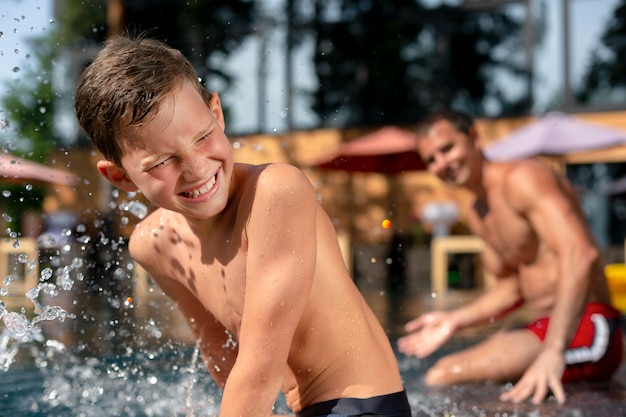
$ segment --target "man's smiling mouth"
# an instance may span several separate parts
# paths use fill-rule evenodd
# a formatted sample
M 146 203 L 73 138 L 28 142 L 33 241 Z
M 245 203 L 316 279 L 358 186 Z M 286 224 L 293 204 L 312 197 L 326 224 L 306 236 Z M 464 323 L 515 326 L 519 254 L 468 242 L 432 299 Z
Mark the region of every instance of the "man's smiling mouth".
M 217 174 L 216 174 L 206 183 L 201 187 L 192 191 L 186 192 L 181 193 L 182 196 L 189 198 L 196 198 L 201 196 L 205 194 L 210 191 L 210 189 L 214 186 L 216 182 L 216 178 Z

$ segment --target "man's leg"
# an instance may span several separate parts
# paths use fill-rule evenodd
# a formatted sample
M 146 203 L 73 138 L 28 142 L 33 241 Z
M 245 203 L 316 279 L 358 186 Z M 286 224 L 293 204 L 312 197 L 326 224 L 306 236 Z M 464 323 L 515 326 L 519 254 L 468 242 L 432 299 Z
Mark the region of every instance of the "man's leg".
M 449 385 L 466 382 L 491 380 L 495 381 L 518 380 L 536 357 L 541 348 L 541 343 L 537 336 L 525 329 L 517 329 L 498 332 L 482 342 L 465 350 L 442 357 L 427 371 L 425 379 L 427 385 Z

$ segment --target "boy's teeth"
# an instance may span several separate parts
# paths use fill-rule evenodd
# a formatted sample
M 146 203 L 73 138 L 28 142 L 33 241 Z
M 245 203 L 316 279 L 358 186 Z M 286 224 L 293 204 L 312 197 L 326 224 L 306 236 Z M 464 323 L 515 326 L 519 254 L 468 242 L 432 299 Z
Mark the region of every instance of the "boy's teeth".
M 215 183 L 215 176 L 213 176 L 209 182 L 202 187 L 193 191 L 184 193 L 187 197 L 198 197 L 208 192 L 210 189 Z

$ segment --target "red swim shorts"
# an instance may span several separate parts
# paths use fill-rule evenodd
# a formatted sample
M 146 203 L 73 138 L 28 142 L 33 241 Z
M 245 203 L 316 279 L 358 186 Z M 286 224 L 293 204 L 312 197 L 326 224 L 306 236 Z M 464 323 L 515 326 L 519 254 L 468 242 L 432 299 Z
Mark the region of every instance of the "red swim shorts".
M 611 306 L 599 303 L 589 303 L 586 307 L 576 332 L 565 353 L 566 367 L 562 378 L 562 382 L 595 381 L 608 380 L 620 366 L 623 352 L 622 331 L 620 325 L 620 312 Z M 543 318 L 525 327 L 534 333 L 543 341 L 548 327 L 549 318 Z

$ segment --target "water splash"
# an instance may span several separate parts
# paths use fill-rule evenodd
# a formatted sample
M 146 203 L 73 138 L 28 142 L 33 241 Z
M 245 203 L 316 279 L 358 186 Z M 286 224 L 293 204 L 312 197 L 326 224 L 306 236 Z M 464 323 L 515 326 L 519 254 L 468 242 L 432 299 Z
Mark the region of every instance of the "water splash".
M 29 289 L 25 294 L 25 298 L 31 301 L 34 307 L 33 317 L 29 318 L 22 307 L 22 312 L 8 311 L 4 302 L 0 300 L 0 318 L 5 326 L 0 335 L 0 371 L 8 371 L 19 351 L 20 346 L 33 343 L 40 343 L 44 341 L 41 327 L 39 323 L 47 321 L 57 320 L 62 322 L 69 318 L 75 318 L 75 316 L 59 306 L 43 305 L 39 302 L 38 297 L 41 292 L 54 296 L 58 294 L 58 286 L 48 282 L 40 282 L 37 287 Z M 41 281 L 46 281 L 51 275 L 48 270 L 44 269 L 41 275 Z M 61 288 L 71 290 L 71 285 L 63 282 Z M 6 278 L 5 287 L 15 280 Z
M 130 201 L 124 201 L 120 203 L 118 208 L 122 211 L 130 213 L 139 219 L 145 218 L 148 212 L 148 208 L 145 204 L 141 202 L 136 200 Z

